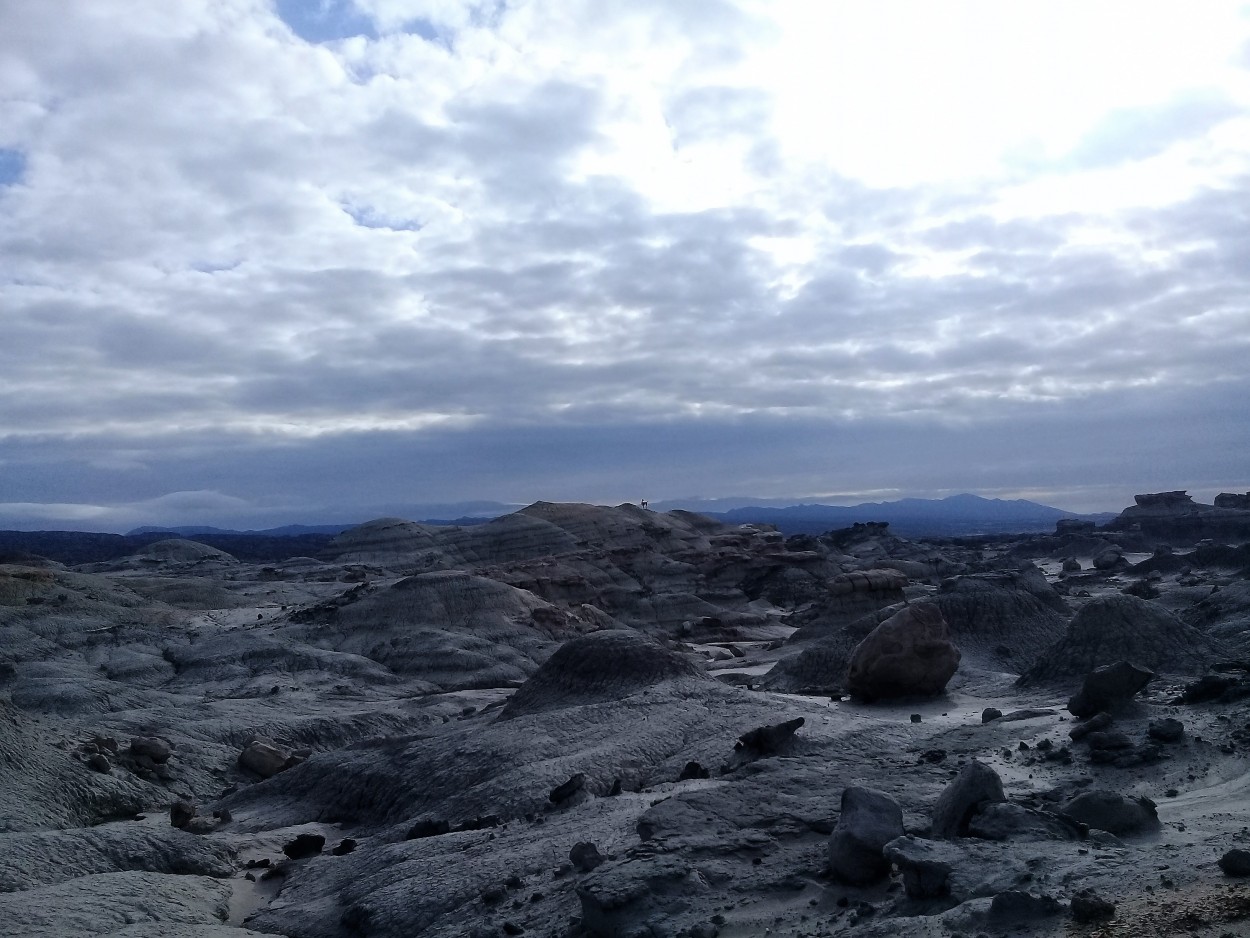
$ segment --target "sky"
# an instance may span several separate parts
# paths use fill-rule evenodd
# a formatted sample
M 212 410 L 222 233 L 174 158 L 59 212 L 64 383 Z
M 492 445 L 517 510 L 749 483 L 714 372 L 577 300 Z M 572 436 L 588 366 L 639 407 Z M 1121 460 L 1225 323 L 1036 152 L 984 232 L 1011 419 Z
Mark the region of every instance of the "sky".
M 1250 3 L 1125 2 L 604 0 L 5 0 L 0 22 L 0 527 L 123 530 L 139 524 L 213 524 L 230 527 L 354 521 L 457 500 L 633 502 L 695 496 L 793 497 L 839 504 L 963 493 L 1032 499 L 1075 511 L 1120 510 L 1139 492 L 1186 489 L 1203 500 L 1250 484 Z

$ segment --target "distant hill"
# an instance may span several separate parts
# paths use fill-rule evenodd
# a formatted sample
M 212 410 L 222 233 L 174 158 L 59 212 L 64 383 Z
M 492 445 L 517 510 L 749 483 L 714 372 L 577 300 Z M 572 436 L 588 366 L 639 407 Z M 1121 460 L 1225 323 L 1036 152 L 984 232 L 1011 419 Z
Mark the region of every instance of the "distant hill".
M 929 537 L 1008 533 L 1032 533 L 1052 531 L 1058 519 L 1079 518 L 1103 524 L 1117 516 L 1113 513 L 1078 514 L 1027 500 L 988 499 L 970 494 L 961 494 L 937 500 L 910 498 L 889 502 L 865 503 L 853 506 L 834 506 L 818 504 L 803 504 L 784 507 L 760 506 L 740 507 L 721 512 L 702 512 L 730 523 L 768 523 L 787 534 L 817 534 L 859 522 L 878 521 L 889 523 L 893 533 L 908 537 Z
M 688 509 L 733 524 L 754 523 L 771 524 L 785 534 L 817 534 L 867 521 L 888 521 L 892 532 L 905 537 L 933 537 L 1050 532 L 1060 518 L 1080 518 L 1102 525 L 1117 517 L 1115 513 L 1077 514 L 1027 500 L 1001 500 L 963 494 L 935 500 L 913 498 L 848 506 L 797 504 L 783 500 L 719 499 L 681 499 L 651 504 L 654 510 Z M 130 554 L 155 541 L 178 536 L 208 544 L 249 562 L 271 562 L 295 556 L 315 556 L 337 535 L 354 524 L 291 525 L 256 531 L 241 531 L 202 526 L 138 527 L 125 535 L 66 531 L 0 531 L 0 560 L 7 552 L 16 557 L 24 552 L 71 564 L 111 560 Z M 397 506 L 393 515 L 434 525 L 477 525 L 515 510 L 515 506 L 490 501 L 444 505 L 412 506 L 413 511 Z
M 205 535 L 256 536 L 277 537 L 291 537 L 312 534 L 322 534 L 337 535 L 357 524 L 303 525 L 294 524 L 259 530 L 237 530 L 206 526 L 179 526 L 167 527 L 143 526 L 127 531 L 125 537 L 130 537 L 157 534 L 168 537 L 193 538 Z

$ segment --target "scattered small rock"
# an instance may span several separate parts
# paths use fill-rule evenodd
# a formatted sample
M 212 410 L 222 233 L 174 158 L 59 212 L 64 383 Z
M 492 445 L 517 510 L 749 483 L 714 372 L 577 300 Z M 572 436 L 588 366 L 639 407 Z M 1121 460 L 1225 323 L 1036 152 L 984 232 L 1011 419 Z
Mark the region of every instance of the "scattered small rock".
M 358 844 L 356 840 L 352 838 L 344 838 L 330 850 L 331 854 L 337 856 L 344 856 L 354 851 Z

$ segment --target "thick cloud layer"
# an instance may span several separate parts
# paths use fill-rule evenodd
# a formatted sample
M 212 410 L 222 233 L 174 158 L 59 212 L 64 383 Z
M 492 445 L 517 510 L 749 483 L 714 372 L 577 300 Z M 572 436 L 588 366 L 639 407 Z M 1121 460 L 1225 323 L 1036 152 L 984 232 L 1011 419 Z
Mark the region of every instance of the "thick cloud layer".
M 155 5 L 124 0 L 6 4 L 0 20 L 0 526 L 121 526 L 158 521 L 246 524 L 359 519 L 383 507 L 471 498 L 604 500 L 738 494 L 844 497 L 963 492 L 1038 497 L 1072 509 L 1117 508 L 1149 488 L 1246 489 L 1250 434 L 1246 411 L 1250 326 L 1250 22 L 1236 4 L 1209 4 L 1202 16 L 1062 5 L 839 5 L 731 3 L 452 2 L 448 0 L 204 0 Z

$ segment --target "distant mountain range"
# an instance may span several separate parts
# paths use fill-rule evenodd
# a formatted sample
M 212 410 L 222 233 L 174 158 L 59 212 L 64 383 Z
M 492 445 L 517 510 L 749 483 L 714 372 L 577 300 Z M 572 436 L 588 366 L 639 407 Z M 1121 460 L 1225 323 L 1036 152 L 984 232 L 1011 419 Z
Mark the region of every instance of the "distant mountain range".
M 783 500 L 721 499 L 683 499 L 654 503 L 649 507 L 658 511 L 681 509 L 693 511 L 733 524 L 771 524 L 785 534 L 820 534 L 860 522 L 888 522 L 893 533 L 906 537 L 940 537 L 1049 532 L 1061 518 L 1079 518 L 1103 525 L 1118 516 L 1114 513 L 1078 514 L 1027 500 L 999 500 L 964 494 L 936 500 L 913 498 L 848 506 L 797 504 Z M 329 525 L 288 525 L 262 530 L 239 531 L 208 526 L 139 527 L 123 535 L 67 531 L 0 531 L 0 561 L 9 552 L 37 554 L 67 563 L 84 563 L 117 558 L 162 538 L 181 537 L 197 540 L 224 550 L 246 561 L 262 562 L 300 555 L 316 555 L 339 533 L 355 525 L 342 523 Z M 494 502 L 469 502 L 456 504 L 397 506 L 389 514 L 429 524 L 462 525 L 481 524 L 522 507 Z
M 720 511 L 707 509 L 718 501 L 707 501 L 707 507 L 687 508 L 732 523 L 764 523 L 774 525 L 785 534 L 816 534 L 862 522 L 888 522 L 893 533 L 910 537 L 964 536 L 980 534 L 1053 532 L 1056 521 L 1064 518 L 1085 519 L 1102 525 L 1116 517 L 1116 513 L 1078 514 L 1027 500 L 988 499 L 970 494 L 961 494 L 941 499 L 905 498 L 897 501 L 866 503 L 853 506 L 833 506 L 820 504 L 748 505 Z M 665 502 L 656 507 L 667 511 L 672 503 Z M 684 500 L 683 507 L 699 500 Z

